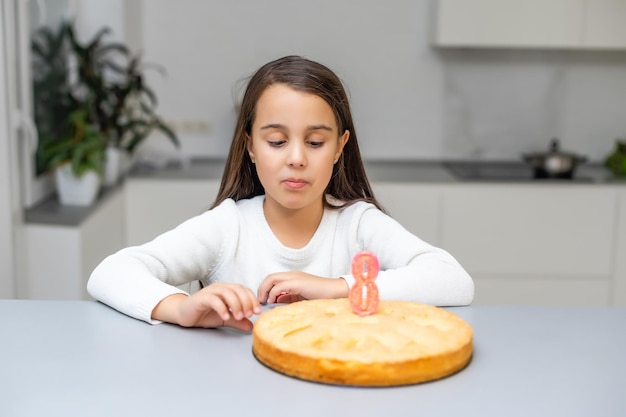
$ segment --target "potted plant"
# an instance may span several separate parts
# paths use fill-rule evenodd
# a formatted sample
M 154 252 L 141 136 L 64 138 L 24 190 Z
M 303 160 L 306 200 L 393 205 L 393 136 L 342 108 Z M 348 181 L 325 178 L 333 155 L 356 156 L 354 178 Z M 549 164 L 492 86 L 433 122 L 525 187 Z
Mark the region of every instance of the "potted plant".
M 155 130 L 163 132 L 175 146 L 179 146 L 178 138 L 156 113 L 157 100 L 153 91 L 145 85 L 140 55 L 132 55 L 126 46 L 120 43 L 103 43 L 103 37 L 110 32 L 108 28 L 103 28 L 88 42 L 82 43 L 77 39 L 71 23 L 63 23 L 56 32 L 46 27 L 39 29 L 33 39 L 35 118 L 40 138 L 37 158 L 39 170 L 71 169 L 71 174 L 79 178 L 92 171 L 100 178 L 104 178 L 105 185 L 111 185 L 117 182 L 121 172 L 119 152 L 131 155 L 142 142 Z M 57 185 L 60 195 L 65 189 Z M 69 201 L 61 196 L 61 202 Z
M 149 67 L 143 63 L 139 54 L 132 54 L 126 46 L 120 43 L 104 43 L 104 38 L 111 31 L 107 28 L 101 29 L 89 43 L 83 45 L 78 40 L 71 25 L 67 26 L 67 35 L 72 53 L 76 60 L 76 80 L 71 86 L 75 96 L 79 96 L 91 93 L 93 98 L 90 108 L 90 121 L 98 127 L 108 140 L 105 168 L 105 185 L 115 184 L 125 165 L 123 161 L 129 159 L 141 143 L 155 130 L 160 131 L 176 146 L 180 146 L 176 135 L 156 113 L 157 99 L 153 91 L 146 85 L 143 71 Z M 156 70 L 161 68 L 153 66 Z
M 54 168 L 55 176 L 59 197 L 62 204 L 86 206 L 91 205 L 95 200 L 100 189 L 105 153 L 107 142 L 106 138 L 98 128 L 87 121 L 88 107 L 75 109 L 69 116 L 68 125 L 68 135 L 46 143 L 43 149 L 43 157 L 49 166 Z
M 34 104 L 35 121 L 38 133 L 38 145 L 36 156 L 37 173 L 53 172 L 59 197 L 61 204 L 86 206 L 92 204 L 96 197 L 100 188 L 106 141 L 93 126 L 87 123 L 87 105 L 72 95 L 68 81 L 69 46 L 67 42 L 67 25 L 63 24 L 56 32 L 46 27 L 39 29 L 33 39 L 32 48 L 33 56 Z

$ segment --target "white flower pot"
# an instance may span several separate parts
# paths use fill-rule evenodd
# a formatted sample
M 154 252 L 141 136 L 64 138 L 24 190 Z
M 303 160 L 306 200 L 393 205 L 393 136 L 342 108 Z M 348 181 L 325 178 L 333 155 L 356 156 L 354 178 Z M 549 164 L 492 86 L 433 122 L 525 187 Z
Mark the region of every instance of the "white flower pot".
M 121 179 L 132 169 L 133 159 L 126 150 L 113 146 L 107 146 L 104 167 L 103 185 L 107 187 L 117 185 Z
M 122 152 L 122 161 L 121 168 L 122 177 L 126 176 L 132 169 L 136 161 L 136 153 L 132 154 L 125 150 L 123 151 Z
M 123 170 L 123 151 L 118 148 L 114 146 L 108 146 L 106 150 L 105 160 L 104 167 L 104 173 L 103 180 L 104 186 L 112 186 L 117 184 L 122 174 Z
M 65 164 L 55 169 L 55 179 L 58 193 L 61 204 L 65 205 L 88 206 L 94 203 L 100 189 L 101 181 L 99 175 L 94 171 L 89 171 L 78 177 L 73 174 L 71 164 Z

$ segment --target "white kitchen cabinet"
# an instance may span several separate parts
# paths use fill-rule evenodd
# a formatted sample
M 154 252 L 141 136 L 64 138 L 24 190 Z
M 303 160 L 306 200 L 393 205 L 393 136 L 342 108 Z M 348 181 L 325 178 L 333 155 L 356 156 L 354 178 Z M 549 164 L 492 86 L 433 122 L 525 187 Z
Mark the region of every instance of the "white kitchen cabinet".
M 435 25 L 434 44 L 440 47 L 573 49 L 626 49 L 626 30 L 624 23 L 626 16 L 626 2 L 620 0 L 437 0 Z
M 476 280 L 477 302 L 483 304 L 521 304 L 606 305 L 610 304 L 610 289 L 613 279 L 616 206 L 614 189 L 580 185 L 567 186 L 544 184 L 538 185 L 516 184 L 488 185 L 468 184 L 463 186 L 449 187 L 444 194 L 443 203 L 441 245 L 455 255 Z
M 125 185 L 125 210 L 126 218 L 125 241 L 128 246 L 144 243 L 169 230 L 186 220 L 208 209 L 215 197 L 219 188 L 219 180 L 169 180 L 137 179 L 130 178 Z M 389 213 L 393 217 L 407 229 L 429 243 L 438 244 L 440 220 L 440 193 L 437 186 L 414 183 L 384 183 L 373 183 L 372 187 L 378 199 Z
M 441 209 L 441 196 L 440 187 L 436 184 L 401 183 L 373 182 L 372 187 L 377 199 L 384 207 L 390 215 L 408 230 L 430 244 L 438 245 L 440 237 Z
M 85 287 L 91 272 L 103 258 L 124 247 L 123 229 L 124 225 L 124 201 L 122 190 L 116 190 L 99 202 L 92 213 L 79 225 L 60 225 L 33 223 L 26 223 L 23 228 L 24 258 L 24 273 L 25 279 L 20 282 L 19 294 L 20 298 L 33 299 L 90 299 Z
M 610 295 L 611 281 L 607 279 L 598 280 L 593 278 L 577 279 L 569 279 L 565 277 L 543 276 L 529 276 L 505 275 L 486 277 L 479 274 L 473 276 L 475 283 L 475 297 L 473 305 L 508 305 L 541 306 L 607 306 L 611 304 Z
M 552 47 L 556 48 L 569 47 L 581 42 L 584 8 L 584 0 L 437 0 L 435 44 L 439 46 L 472 47 Z
M 427 182 L 379 181 L 372 182 L 374 193 L 392 217 L 417 236 L 448 251 L 457 258 L 473 277 L 476 285 L 475 305 L 558 305 L 587 306 L 626 305 L 626 194 L 620 186 L 590 184 L 510 183 Z M 101 201 L 85 221 L 76 226 L 57 226 L 27 222 L 23 234 L 27 249 L 26 280 L 22 283 L 21 296 L 25 298 L 48 298 L 81 299 L 88 298 L 85 287 L 90 272 L 104 257 L 123 247 L 146 242 L 186 220 L 207 210 L 217 194 L 219 179 L 176 179 L 131 177 L 111 196 Z M 184 286 L 184 290 L 195 291 L 196 286 Z
M 610 49 L 626 49 L 626 1 L 622 0 L 586 0 L 585 5 L 585 16 L 583 42 L 586 48 Z
M 616 229 L 615 220 L 617 215 L 616 188 L 593 185 L 559 184 L 494 184 L 394 182 L 373 182 L 372 186 L 377 197 L 391 215 L 410 231 L 428 242 L 445 249 L 458 259 L 474 278 L 476 286 L 475 305 L 534 305 L 599 306 L 626 303 L 626 255 L 616 255 L 626 252 L 626 194 L 621 198 L 621 229 Z
M 614 238 L 615 198 L 612 190 L 595 187 L 575 186 L 566 187 L 555 185 L 531 186 L 508 184 L 491 186 L 469 185 L 444 193 L 442 243 L 463 258 L 464 264 L 474 272 L 484 274 L 517 273 L 523 275 L 565 275 L 570 277 L 609 276 L 612 270 L 612 243 Z
M 202 213 L 208 209 L 216 197 L 220 184 L 220 180 L 194 179 L 163 179 L 129 178 L 125 185 L 125 216 L 126 220 L 125 235 L 126 246 L 138 245 L 149 241 L 161 234 L 172 229 L 184 221 Z M 182 285 L 181 289 L 191 293 L 199 289 L 198 282 Z
M 169 230 L 186 220 L 200 214 L 208 209 L 214 200 L 219 188 L 219 180 L 144 179 L 140 178 L 129 178 L 125 185 L 125 214 L 126 218 L 125 241 L 128 246 L 141 244 L 150 241 L 160 234 Z
M 614 286 L 612 289 L 612 301 L 613 305 L 622 306 L 626 306 L 626 191 L 622 191 L 618 197 L 618 205 L 619 211 L 616 228 L 616 240 L 614 254 L 615 263 L 614 280 Z
M 125 238 L 126 245 L 137 245 L 148 241 L 186 220 L 207 210 L 217 194 L 219 187 L 219 180 L 167 180 L 139 179 L 129 178 L 125 185 L 125 213 L 126 217 Z M 388 213 L 407 229 L 429 243 L 437 245 L 439 237 L 440 217 L 440 191 L 436 185 L 413 183 L 391 183 L 384 182 L 371 184 L 375 194 Z

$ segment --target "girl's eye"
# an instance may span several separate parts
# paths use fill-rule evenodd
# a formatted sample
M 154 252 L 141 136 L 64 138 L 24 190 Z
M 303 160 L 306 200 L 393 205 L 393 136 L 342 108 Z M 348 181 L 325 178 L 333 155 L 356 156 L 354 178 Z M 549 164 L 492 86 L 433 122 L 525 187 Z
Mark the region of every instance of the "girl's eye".
M 309 145 L 314 148 L 318 148 L 320 147 L 325 143 L 322 141 L 308 141 Z
M 283 145 L 286 141 L 284 140 L 268 140 L 268 144 L 272 147 L 279 147 Z

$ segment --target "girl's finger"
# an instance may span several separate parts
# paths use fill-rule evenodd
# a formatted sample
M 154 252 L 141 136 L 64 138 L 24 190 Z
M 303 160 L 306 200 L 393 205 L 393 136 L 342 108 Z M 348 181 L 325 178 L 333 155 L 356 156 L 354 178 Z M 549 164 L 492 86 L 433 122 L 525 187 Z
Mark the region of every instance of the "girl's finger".
M 220 318 L 225 321 L 231 318 L 230 317 L 229 308 L 220 295 L 213 293 L 208 293 L 202 294 L 198 293 L 199 297 L 201 294 L 200 303 L 201 301 L 201 306 L 204 311 L 208 310 L 212 310 L 219 315 Z
M 231 288 L 227 288 L 227 289 L 221 292 L 220 295 L 221 298 L 228 308 L 231 314 L 231 316 L 237 320 L 241 320 L 244 316 L 242 305 L 240 298 L 238 293 Z
M 262 281 L 257 290 L 257 294 L 259 301 L 263 303 L 272 301 L 271 294 L 270 294 L 275 287 L 285 281 L 286 275 L 285 273 L 274 273 L 269 275 Z
M 263 303 L 267 302 L 269 293 L 272 287 L 273 287 L 273 283 L 269 282 L 267 278 L 266 279 L 262 281 L 257 290 L 257 295 L 259 302 Z
M 277 303 L 291 303 L 304 300 L 305 298 L 298 294 L 295 294 L 287 293 L 283 295 L 279 295 L 279 297 L 277 297 Z
M 245 295 L 242 296 L 242 299 L 246 301 L 243 302 L 243 307 L 245 311 L 246 317 L 250 318 L 254 314 L 261 314 L 261 303 L 259 303 L 259 300 L 249 288 L 245 288 Z
M 249 288 L 241 286 L 234 286 L 233 289 L 239 298 L 239 301 L 241 305 L 241 310 L 245 316 L 249 318 L 254 314 L 259 314 L 261 310 L 259 301 L 257 297 Z
M 237 320 L 233 318 L 231 318 L 231 319 L 224 322 L 224 326 L 232 327 L 241 331 L 248 332 L 252 330 L 253 328 L 253 324 L 250 320 L 246 318 L 239 320 Z

